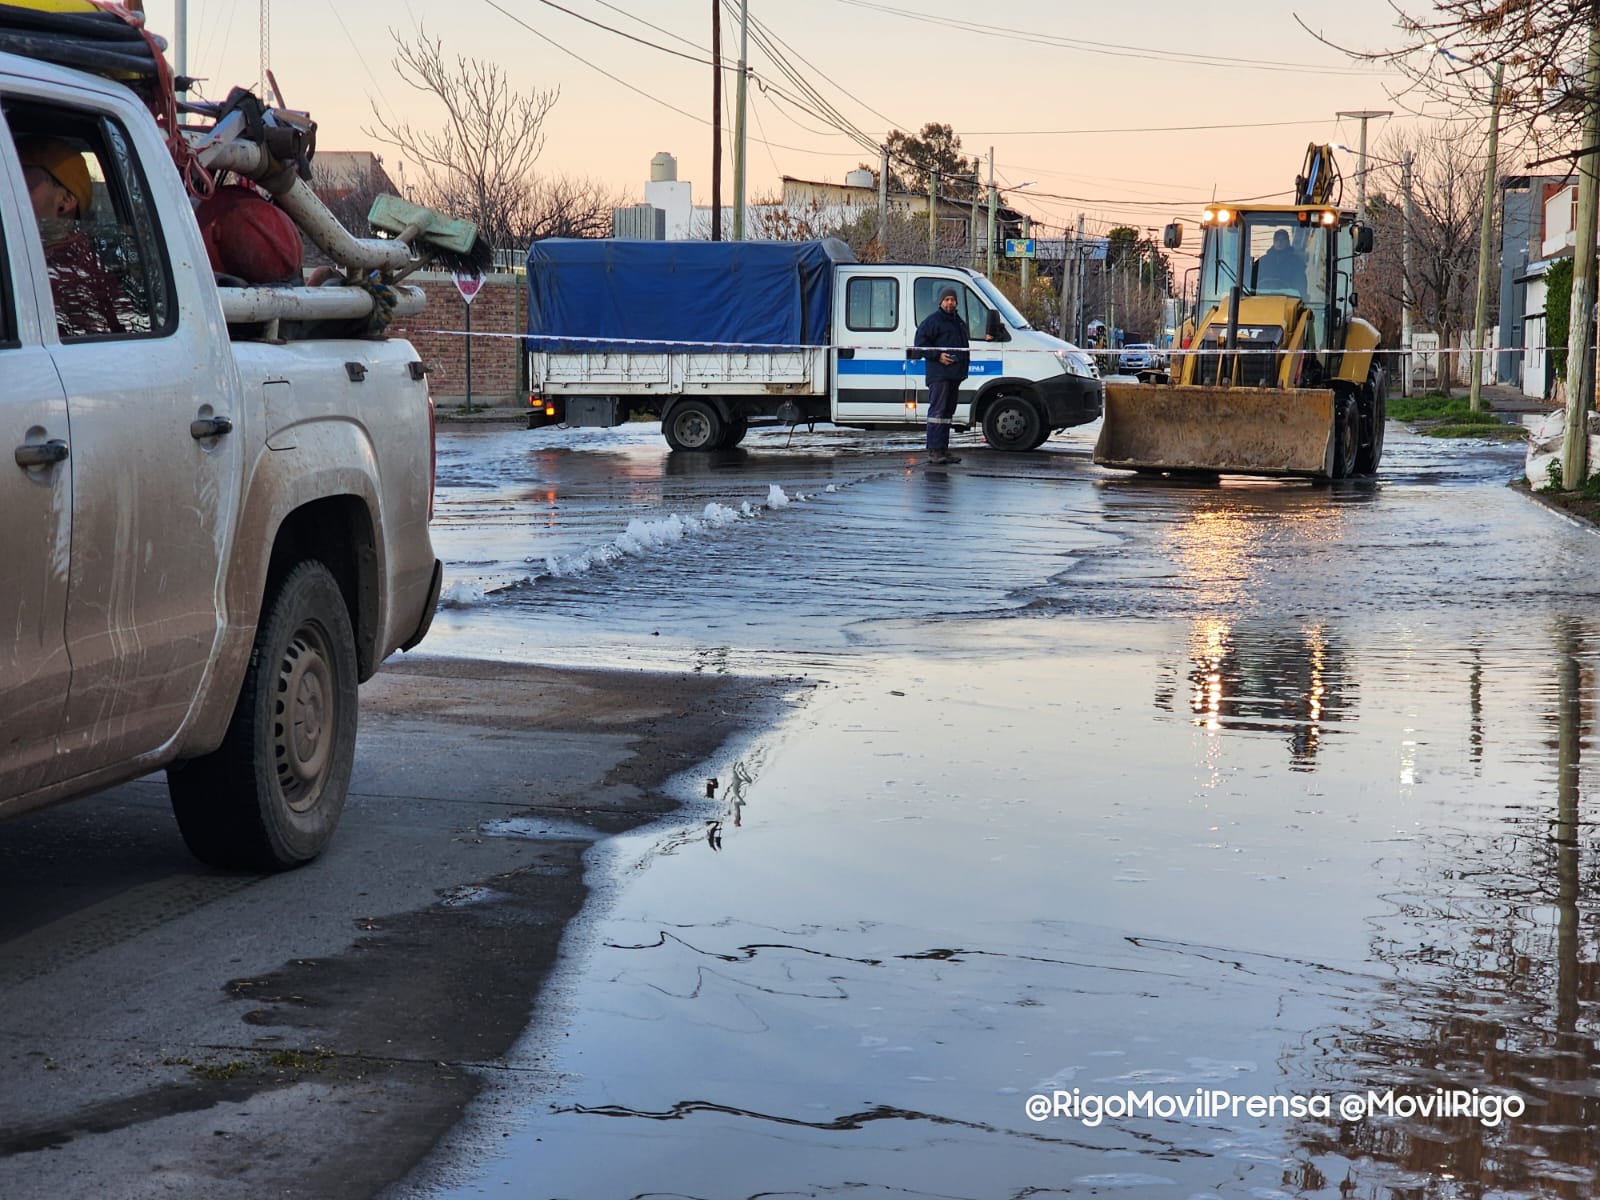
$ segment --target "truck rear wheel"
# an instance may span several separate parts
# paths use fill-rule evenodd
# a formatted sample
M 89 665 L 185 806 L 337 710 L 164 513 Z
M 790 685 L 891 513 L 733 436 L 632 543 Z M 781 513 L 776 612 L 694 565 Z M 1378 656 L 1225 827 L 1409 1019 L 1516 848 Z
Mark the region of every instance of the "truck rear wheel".
M 714 405 L 698 400 L 683 400 L 671 409 L 663 423 L 663 433 L 670 447 L 676 451 L 707 451 L 719 448 L 724 434 L 724 421 Z
M 354 637 L 341 589 L 324 564 L 309 561 L 292 568 L 265 604 L 247 673 L 223 744 L 213 753 L 168 769 L 169 794 L 181 833 L 191 852 L 206 863 L 229 869 L 285 870 L 311 861 L 328 845 L 341 814 L 353 763 L 358 711 L 358 667 Z
M 1007 451 L 1031 450 L 1039 444 L 1043 421 L 1037 408 L 1025 398 L 1014 395 L 1004 395 L 996 398 L 986 411 L 983 420 L 983 430 L 986 441 L 995 448 Z
M 734 418 L 725 423 L 723 434 L 718 444 L 720 449 L 731 449 L 739 445 L 747 435 L 749 426 L 747 417 L 741 415 Z

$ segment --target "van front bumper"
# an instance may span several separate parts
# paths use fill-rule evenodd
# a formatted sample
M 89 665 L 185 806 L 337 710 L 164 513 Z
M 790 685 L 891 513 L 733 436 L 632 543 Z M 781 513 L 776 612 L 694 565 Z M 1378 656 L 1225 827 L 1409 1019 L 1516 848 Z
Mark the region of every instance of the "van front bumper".
M 1101 379 L 1074 375 L 1062 374 L 1038 381 L 1035 385 L 1044 407 L 1047 427 L 1053 430 L 1089 423 L 1101 417 L 1104 403 L 1104 388 Z

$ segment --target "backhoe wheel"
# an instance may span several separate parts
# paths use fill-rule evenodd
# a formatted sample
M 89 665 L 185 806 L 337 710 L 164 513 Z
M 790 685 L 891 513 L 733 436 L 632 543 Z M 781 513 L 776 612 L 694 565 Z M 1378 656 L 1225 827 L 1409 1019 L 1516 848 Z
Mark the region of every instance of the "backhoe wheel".
M 663 432 L 671 448 L 676 451 L 706 451 L 719 449 L 724 435 L 724 420 L 713 405 L 699 400 L 686 400 L 680 402 L 671 409 L 663 424 Z
M 1381 461 L 1385 435 L 1387 382 L 1386 374 L 1381 368 L 1375 367 L 1369 372 L 1368 383 L 1363 396 L 1361 444 L 1356 460 L 1356 473 L 1362 475 L 1375 475 Z
M 1360 421 L 1355 397 L 1341 395 L 1335 399 L 1334 452 L 1333 479 L 1347 479 L 1355 472 L 1360 443 Z
M 995 448 L 1006 451 L 1020 451 L 1033 449 L 1039 443 L 1043 422 L 1038 410 L 1030 401 L 1016 395 L 1004 395 L 995 399 L 983 417 L 983 430 L 986 441 Z
M 168 768 L 169 795 L 180 830 L 192 853 L 209 864 L 227 869 L 282 870 L 302 865 L 318 856 L 332 837 L 344 804 L 353 762 L 357 723 L 358 667 L 355 642 L 343 595 L 327 567 L 309 560 L 291 569 L 265 604 L 245 679 L 224 742 L 213 754 Z

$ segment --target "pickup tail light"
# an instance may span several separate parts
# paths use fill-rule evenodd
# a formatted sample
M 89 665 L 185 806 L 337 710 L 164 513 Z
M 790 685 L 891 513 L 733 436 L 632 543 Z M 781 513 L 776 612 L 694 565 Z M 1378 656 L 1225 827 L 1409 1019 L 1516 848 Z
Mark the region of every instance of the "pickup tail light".
M 430 441 L 430 481 L 428 515 L 428 519 L 431 523 L 434 516 L 434 511 L 436 480 L 436 464 L 437 460 L 436 449 L 436 426 L 435 403 L 430 391 L 427 397 Z

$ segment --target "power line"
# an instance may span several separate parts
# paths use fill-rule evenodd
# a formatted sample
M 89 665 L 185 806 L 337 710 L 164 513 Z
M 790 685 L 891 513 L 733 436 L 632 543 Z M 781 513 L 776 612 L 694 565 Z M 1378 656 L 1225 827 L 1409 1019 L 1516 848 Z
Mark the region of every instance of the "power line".
M 1088 40 L 1044 33 L 1036 29 L 1020 29 L 965 21 L 892 6 L 872 0 L 837 0 L 842 4 L 913 20 L 920 24 L 936 24 L 974 34 L 1013 41 L 1020 37 L 1032 43 L 1039 43 L 1118 57 L 1126 57 L 1165 63 L 1280 72 L 1308 73 L 1371 78 L 1376 72 L 1352 67 L 1328 67 L 1311 64 L 1199 54 Z

